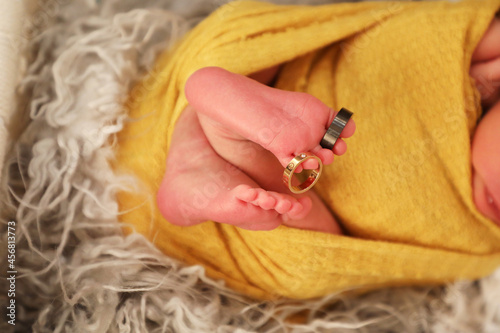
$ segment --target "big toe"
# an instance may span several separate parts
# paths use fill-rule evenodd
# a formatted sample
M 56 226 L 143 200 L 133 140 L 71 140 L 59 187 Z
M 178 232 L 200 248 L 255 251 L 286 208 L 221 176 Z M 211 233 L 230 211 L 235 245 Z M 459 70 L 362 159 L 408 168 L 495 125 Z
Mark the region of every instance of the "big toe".
M 249 185 L 245 184 L 241 184 L 241 185 L 236 186 L 233 190 L 235 197 L 245 202 L 251 202 L 257 199 L 258 195 L 257 189 L 253 188 Z
M 343 155 L 347 150 L 347 145 L 345 141 L 339 138 L 335 144 L 333 148 L 333 151 L 335 155 Z

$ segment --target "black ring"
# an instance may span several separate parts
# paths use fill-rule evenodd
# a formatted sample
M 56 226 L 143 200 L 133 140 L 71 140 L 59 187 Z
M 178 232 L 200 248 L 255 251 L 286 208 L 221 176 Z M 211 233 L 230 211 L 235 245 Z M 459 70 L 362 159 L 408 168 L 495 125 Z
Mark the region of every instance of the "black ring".
M 323 148 L 328 149 L 333 149 L 334 146 L 342 131 L 353 114 L 352 112 L 344 108 L 342 108 L 335 117 L 324 136 L 321 141 L 320 144 Z

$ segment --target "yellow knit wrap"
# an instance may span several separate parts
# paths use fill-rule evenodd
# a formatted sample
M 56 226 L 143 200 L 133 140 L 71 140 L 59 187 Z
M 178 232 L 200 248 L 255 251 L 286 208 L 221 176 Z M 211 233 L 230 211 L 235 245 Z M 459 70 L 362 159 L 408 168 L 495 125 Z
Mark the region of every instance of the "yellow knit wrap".
M 309 7 L 301 6 L 283 6 L 254 2 L 236 2 L 222 7 L 192 30 L 174 50 L 161 56 L 154 70 L 131 92 L 128 104 L 131 120 L 120 134 L 115 167 L 117 171 L 131 173 L 140 179 L 141 188 L 118 194 L 122 221 L 149 238 L 166 254 L 192 264 L 202 264 L 210 277 L 225 280 L 230 287 L 256 298 L 290 297 L 305 298 L 321 296 L 343 288 L 438 283 L 464 278 L 473 279 L 487 275 L 500 265 L 500 229 L 477 211 L 473 202 L 471 184 L 470 139 L 481 112 L 478 93 L 468 73 L 473 51 L 500 6 L 500 0 L 471 0 L 458 2 L 366 2 Z M 354 112 L 358 130 L 348 141 L 349 151 L 326 168 L 315 189 L 346 230 L 346 235 L 340 236 L 282 227 L 272 231 L 247 231 L 232 226 L 209 222 L 191 227 L 176 227 L 164 220 L 155 205 L 155 195 L 165 171 L 165 162 L 175 122 L 187 104 L 183 86 L 191 73 L 204 66 L 219 66 L 244 75 L 285 62 L 276 84 L 278 88 L 310 93 L 334 109 L 345 107 Z

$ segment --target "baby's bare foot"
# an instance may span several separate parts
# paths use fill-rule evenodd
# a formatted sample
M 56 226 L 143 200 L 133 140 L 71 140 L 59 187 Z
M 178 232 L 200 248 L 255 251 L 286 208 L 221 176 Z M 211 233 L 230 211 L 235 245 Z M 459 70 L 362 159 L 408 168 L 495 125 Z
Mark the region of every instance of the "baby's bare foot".
M 202 128 L 215 151 L 223 158 L 239 168 L 265 190 L 248 190 L 244 201 L 256 203 L 259 207 L 267 208 L 274 205 L 278 195 L 291 195 L 282 182 L 283 167 L 287 165 L 293 157 L 303 152 L 311 152 L 320 158 L 324 164 L 332 163 L 334 154 L 340 155 L 346 152 L 346 144 L 341 138 L 332 150 L 324 149 L 318 144 L 336 114 L 320 101 L 308 94 L 283 91 L 265 86 L 249 78 L 231 73 L 219 68 L 205 68 L 192 75 L 186 85 L 186 95 L 191 105 L 197 112 Z M 294 209 L 282 215 L 288 220 L 285 224 L 300 228 L 336 233 L 340 233 L 340 229 L 331 214 L 314 192 L 310 191 L 303 195 L 295 196 L 296 202 L 302 204 L 303 210 L 295 213 Z M 355 125 L 351 120 L 345 128 L 342 137 L 348 137 L 354 133 Z M 317 162 L 312 160 L 302 165 L 308 169 L 317 167 Z M 278 210 L 284 209 L 285 201 L 281 200 L 282 204 L 278 206 Z M 251 197 L 256 194 L 260 194 L 255 198 Z

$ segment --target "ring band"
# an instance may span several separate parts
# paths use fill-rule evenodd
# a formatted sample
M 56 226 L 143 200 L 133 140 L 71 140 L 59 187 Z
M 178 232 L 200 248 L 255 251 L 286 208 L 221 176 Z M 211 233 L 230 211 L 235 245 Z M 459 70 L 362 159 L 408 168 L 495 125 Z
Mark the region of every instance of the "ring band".
M 320 144 L 323 148 L 328 149 L 333 149 L 334 146 L 342 131 L 353 114 L 352 112 L 344 108 L 342 108 L 335 117 L 324 136 L 321 141 Z
M 310 153 L 301 153 L 293 158 L 287 166 L 284 171 L 283 178 L 283 182 L 287 185 L 291 192 L 297 194 L 306 192 L 314 186 L 318 180 L 322 172 L 323 166 L 321 160 L 316 156 Z M 319 165 L 317 169 L 311 170 L 304 169 L 304 171 L 296 175 L 301 180 L 301 184 L 297 186 L 292 185 L 292 177 L 297 167 L 304 162 L 310 159 L 315 159 L 318 161 Z

